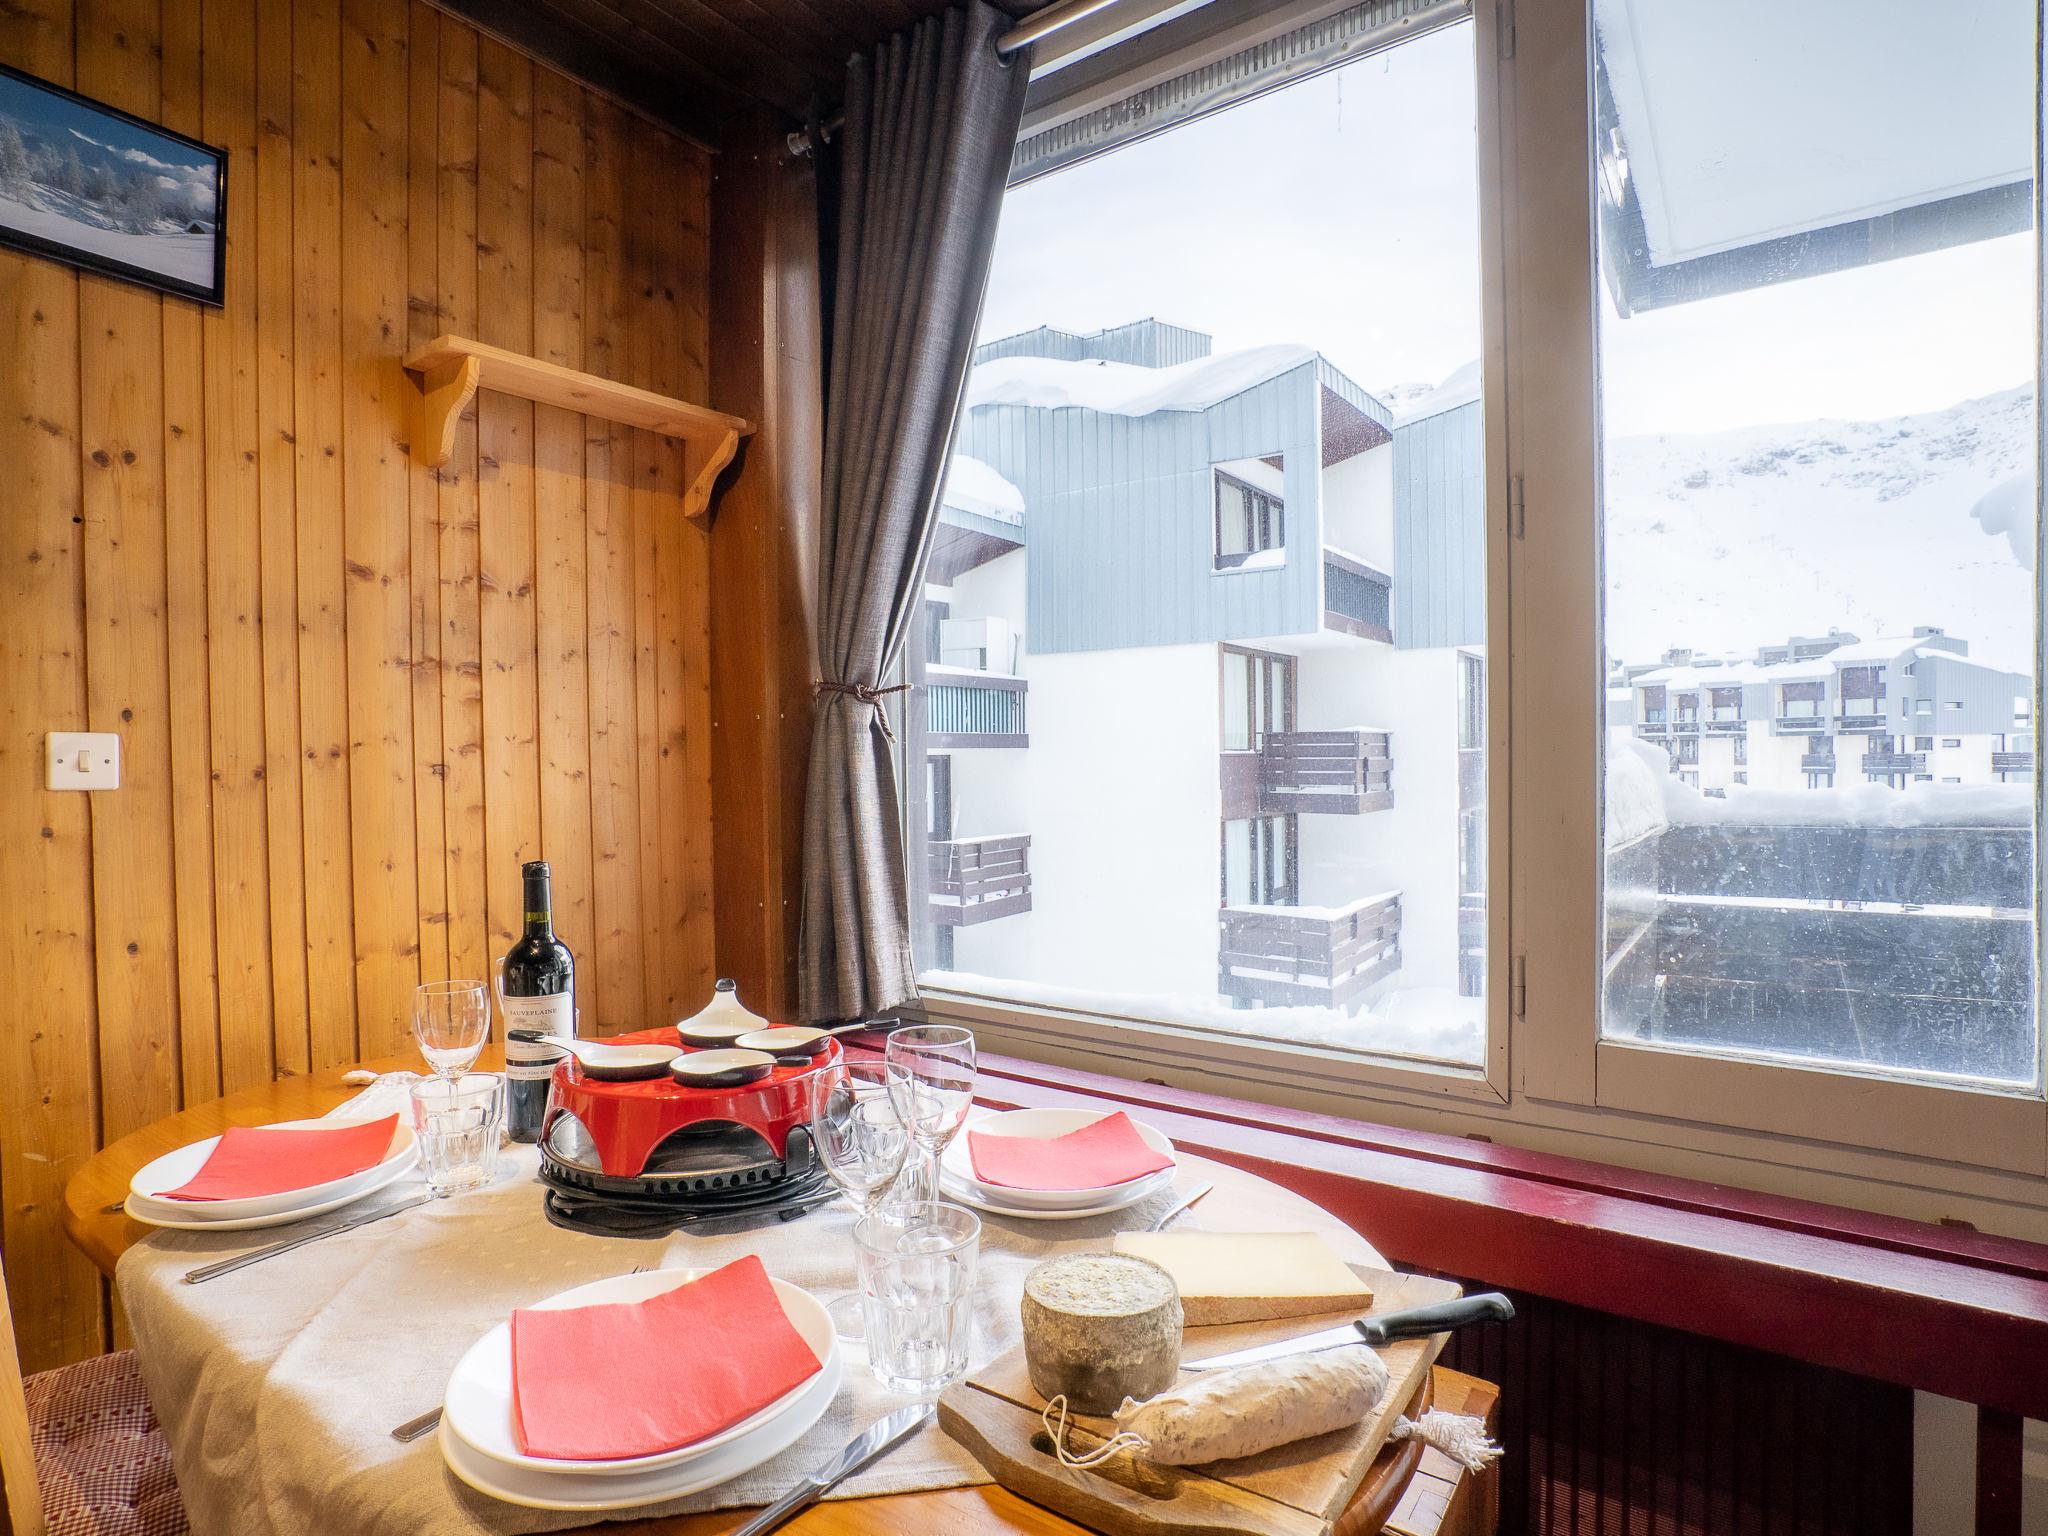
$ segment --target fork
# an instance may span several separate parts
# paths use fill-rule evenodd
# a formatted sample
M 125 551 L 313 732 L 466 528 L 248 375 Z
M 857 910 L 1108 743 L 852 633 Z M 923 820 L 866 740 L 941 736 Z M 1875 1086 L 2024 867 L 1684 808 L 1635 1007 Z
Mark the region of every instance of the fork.
M 438 1406 L 393 1428 L 390 1432 L 392 1438 L 402 1444 L 409 1444 L 425 1436 L 437 1427 L 443 1415 L 443 1407 Z M 634 1267 L 629 1273 L 638 1275 L 649 1271 L 655 1266 L 643 1264 Z

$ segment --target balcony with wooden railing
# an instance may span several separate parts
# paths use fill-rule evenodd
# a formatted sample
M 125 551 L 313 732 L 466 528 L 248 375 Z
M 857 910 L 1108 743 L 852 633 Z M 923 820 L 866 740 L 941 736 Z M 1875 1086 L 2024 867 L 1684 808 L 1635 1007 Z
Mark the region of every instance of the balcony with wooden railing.
M 1837 766 L 1837 757 L 1831 753 L 1806 753 L 1801 756 L 1800 763 L 1802 771 L 1812 773 L 1835 773 Z
M 1805 734 L 1809 735 L 1829 733 L 1834 729 L 1833 722 L 1823 713 L 1786 712 L 1778 714 L 1772 721 L 1774 734 Z
M 928 748 L 937 749 L 987 747 L 1020 748 L 1029 746 L 1026 718 L 1028 683 L 1023 677 L 934 664 L 926 666 L 924 686 Z
M 941 927 L 970 926 L 1030 911 L 1032 902 L 1029 856 L 1030 836 L 1018 834 L 934 841 L 929 842 L 929 906 L 931 923 Z
M 1400 968 L 1401 893 L 1395 891 L 1366 896 L 1340 907 L 1270 906 L 1225 907 L 1220 914 L 1219 991 L 1236 1002 L 1283 1006 L 1347 1007 L 1372 985 Z
M 1361 638 L 1391 643 L 1391 575 L 1337 549 L 1324 547 L 1324 627 Z
M 1991 755 L 1991 766 L 1993 771 L 2001 774 L 2018 773 L 2031 774 L 2034 770 L 2035 754 L 2029 751 L 2009 752 L 1994 751 Z
M 1267 732 L 1260 758 L 1259 809 L 1261 814 L 1315 813 L 1352 815 L 1388 809 L 1392 805 L 1390 733 L 1362 727 L 1322 731 Z
M 1862 771 L 1869 777 L 1891 777 L 1928 772 L 1928 754 L 1924 752 L 1899 753 L 1891 752 L 1867 752 L 1861 760 Z

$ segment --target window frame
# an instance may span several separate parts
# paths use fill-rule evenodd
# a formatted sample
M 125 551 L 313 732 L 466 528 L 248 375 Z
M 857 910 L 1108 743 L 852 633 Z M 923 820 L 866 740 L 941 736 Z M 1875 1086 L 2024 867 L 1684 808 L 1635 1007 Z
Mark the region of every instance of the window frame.
M 1961 1147 L 1977 1165 L 2033 1174 L 2048 1172 L 2048 1097 L 1972 1081 L 1866 1074 L 1842 1066 L 1686 1050 L 1602 1035 L 1600 989 L 1604 863 L 1599 698 L 1602 594 L 1598 383 L 1600 315 L 1590 122 L 1591 1 L 1581 5 L 1534 8 L 1519 18 L 1508 90 L 1513 141 L 1545 151 L 1517 163 L 1508 197 L 1523 244 L 1510 254 L 1508 409 L 1516 425 L 1508 472 L 1521 477 L 1529 536 L 1516 541 L 1514 572 L 1517 711 L 1510 782 L 1518 794 L 1514 949 L 1528 970 L 1527 1007 L 1515 1040 L 1519 1091 L 1617 1112 L 1927 1158 L 1955 1159 Z M 2041 908 L 2037 789 L 2037 914 Z
M 1253 556 L 1275 550 L 1286 552 L 1286 503 L 1284 495 L 1278 497 L 1255 486 L 1217 464 L 1211 467 L 1213 521 L 1212 568 L 1217 575 L 1246 572 L 1246 564 Z M 1223 546 L 1225 519 L 1223 500 L 1226 484 L 1241 493 L 1244 499 L 1245 541 L 1248 547 L 1242 552 L 1226 553 Z M 1257 566 L 1252 571 L 1269 570 L 1271 566 Z M 1271 533 L 1265 542 L 1258 542 L 1265 534 Z
M 1149 1080 L 1400 1125 L 1452 1131 L 1928 1218 L 1952 1212 L 2048 1236 L 2048 1100 L 2035 1093 L 1664 1049 L 1600 1036 L 1601 724 L 1606 685 L 1600 644 L 1595 224 L 1592 201 L 1590 5 L 1539 7 L 1502 0 L 1473 7 L 1482 304 L 1487 688 L 1487 1030 L 1481 1066 L 1269 1042 L 1220 1031 L 935 989 L 911 1013 L 975 1026 L 993 1049 Z M 1273 11 L 1270 32 L 1281 33 L 1310 12 L 1307 5 Z M 2014 723 L 2030 729 L 2039 702 L 2018 697 Z M 1832 725 L 1825 686 L 1813 707 L 1816 728 Z

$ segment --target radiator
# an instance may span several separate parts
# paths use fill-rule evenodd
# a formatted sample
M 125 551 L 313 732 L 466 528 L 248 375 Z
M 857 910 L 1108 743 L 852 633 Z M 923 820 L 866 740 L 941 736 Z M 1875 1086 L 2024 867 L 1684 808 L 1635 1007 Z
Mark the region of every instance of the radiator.
M 1907 1389 L 1536 1297 L 1513 1295 L 1518 1317 L 1512 1324 L 1453 1333 L 1442 1363 L 1496 1383 L 1502 1392 L 1498 1435 L 1506 1451 L 1501 1486 L 1501 1536 L 1910 1536 L 1912 1512 L 1912 1395 Z M 1490 1289 L 1484 1282 L 1464 1280 L 1467 1291 Z

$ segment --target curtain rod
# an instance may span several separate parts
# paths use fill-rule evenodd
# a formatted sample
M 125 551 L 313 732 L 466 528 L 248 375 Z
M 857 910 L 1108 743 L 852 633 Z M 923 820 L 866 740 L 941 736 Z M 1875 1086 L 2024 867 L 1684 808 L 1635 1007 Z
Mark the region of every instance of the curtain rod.
M 1056 0 L 1050 4 L 1028 14 L 998 39 L 995 46 L 998 54 L 1006 57 L 1069 26 L 1118 4 L 1121 0 Z M 795 156 L 808 156 L 838 133 L 844 125 L 844 113 L 835 113 L 831 117 L 785 136 L 789 152 Z

